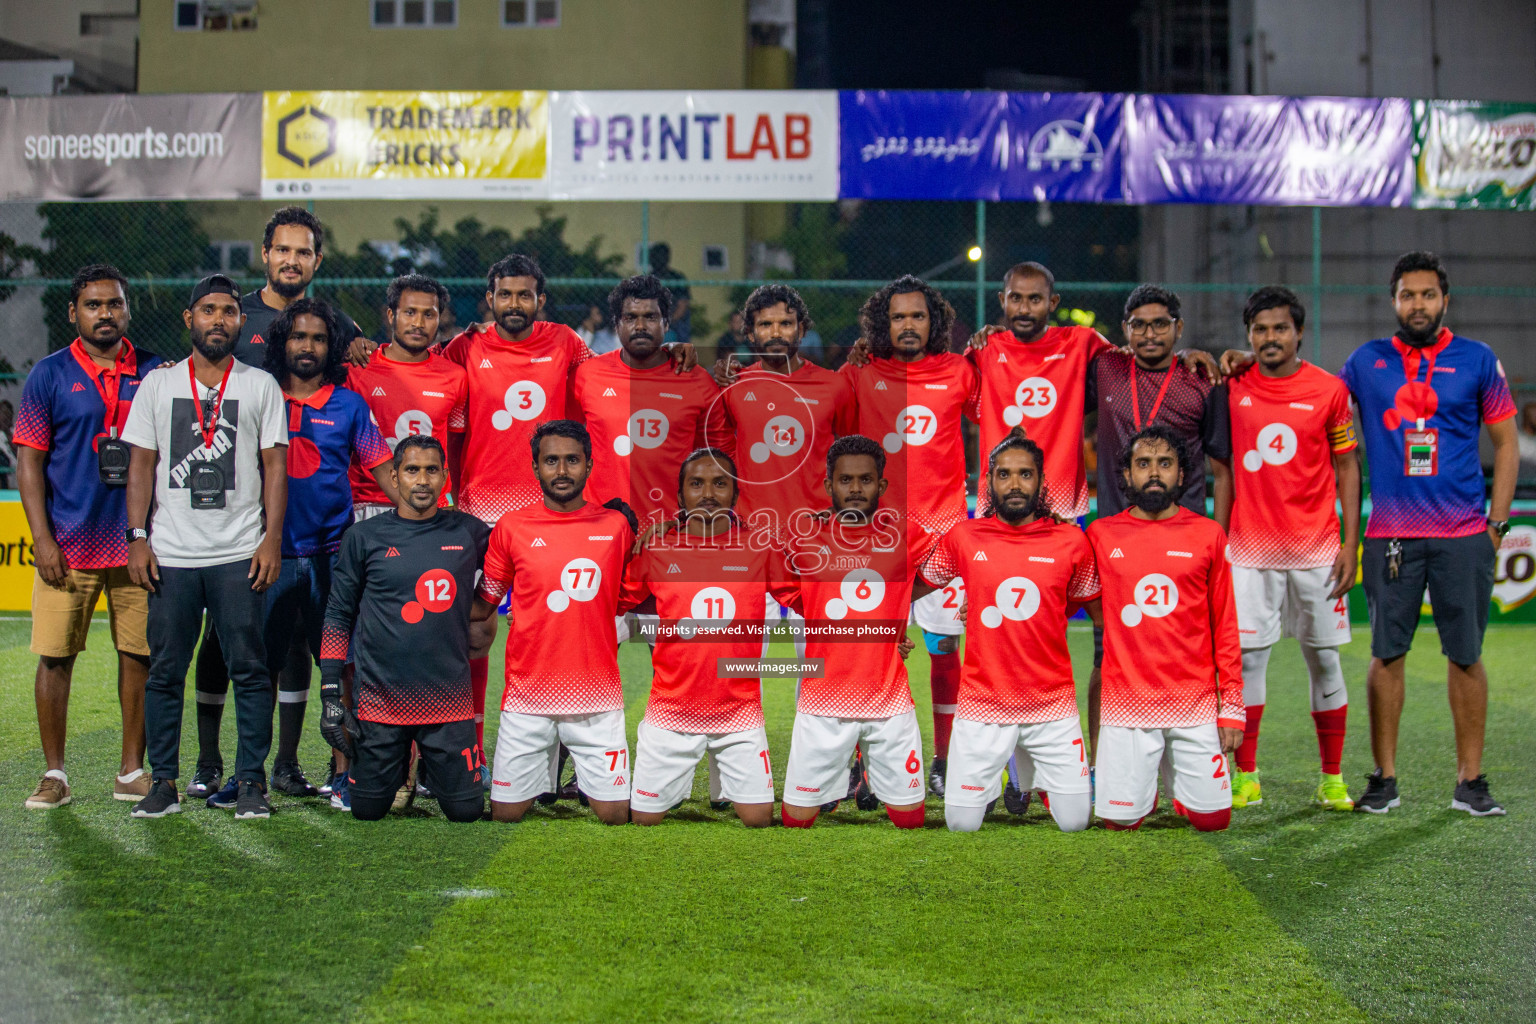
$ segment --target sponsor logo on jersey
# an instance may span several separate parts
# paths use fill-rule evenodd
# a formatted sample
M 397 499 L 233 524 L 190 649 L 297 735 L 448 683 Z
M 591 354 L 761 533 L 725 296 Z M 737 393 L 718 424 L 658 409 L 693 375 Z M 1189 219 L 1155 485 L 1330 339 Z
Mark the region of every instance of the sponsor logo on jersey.
M 604 390 L 602 397 L 617 397 L 617 392 L 611 387 L 609 387 Z
M 460 551 L 464 550 L 463 545 L 443 545 L 439 550 L 448 551 Z
M 1165 553 L 1171 557 L 1193 558 L 1194 557 L 1193 553 L 1183 551 L 1169 550 Z
M 973 561 L 988 561 L 987 557 L 983 551 L 977 551 L 973 557 Z
M 386 397 L 386 393 L 382 386 L 376 386 L 371 393 L 371 397 Z
M 538 363 L 553 362 L 553 356 L 545 356 L 543 357 L 531 357 L 529 361 L 531 363 Z
M 1124 557 L 1121 549 L 1117 547 L 1112 552 L 1110 558 L 1122 558 Z
M 71 392 L 82 392 L 86 390 L 82 383 L 76 381 L 71 390 Z
M 930 390 L 948 390 L 948 384 L 925 384 L 923 389 Z
M 1066 359 L 1066 353 L 1057 353 L 1044 357 L 1043 362 L 1049 362 L 1055 360 Z
M 542 538 L 537 537 L 531 542 L 530 547 L 543 547 L 547 546 L 545 542 Z
M 1243 396 L 1239 404 L 1242 407 L 1251 407 L 1253 404 L 1249 396 Z
M 479 368 L 485 369 L 489 369 L 493 368 L 491 361 L 487 358 L 483 358 Z
M 322 419 L 315 417 L 311 417 L 308 422 L 321 425 L 334 426 L 336 425 L 334 421 Z
M 435 391 L 423 391 L 421 394 L 425 397 L 443 398 L 447 397 L 444 393 Z
M 614 539 L 613 535 L 588 535 L 588 541 L 610 541 Z
M 682 400 L 683 395 L 664 392 L 660 392 L 658 397 L 678 400 Z
M 809 405 L 819 405 L 819 400 L 809 398 L 802 396 L 796 396 L 795 401 L 802 404 Z
M 389 546 L 384 557 L 399 557 L 400 553 L 394 546 Z
M 1308 411 L 1312 411 L 1316 408 L 1313 405 L 1294 401 L 1289 403 L 1289 407 L 1295 409 Z
M 748 566 L 726 565 L 721 567 L 723 571 L 745 572 L 750 570 Z
M 874 390 L 879 391 L 884 391 L 888 389 L 884 381 L 877 381 L 875 385 Z
M 659 798 L 659 794 L 651 792 L 640 790 L 636 787 L 635 792 L 639 795 L 654 799 Z
M 668 574 L 679 574 L 681 571 L 679 567 L 676 563 L 671 563 L 666 570 Z
M 962 784 L 961 789 L 967 791 L 980 792 L 984 791 L 984 787 L 980 786 Z
M 1054 564 L 1056 560 L 1052 557 L 1044 556 L 1036 556 L 1032 555 L 1028 557 L 1028 561 L 1050 564 Z
M 754 392 L 748 391 L 745 396 L 744 401 L 750 401 L 754 402 L 758 400 L 757 399 Z

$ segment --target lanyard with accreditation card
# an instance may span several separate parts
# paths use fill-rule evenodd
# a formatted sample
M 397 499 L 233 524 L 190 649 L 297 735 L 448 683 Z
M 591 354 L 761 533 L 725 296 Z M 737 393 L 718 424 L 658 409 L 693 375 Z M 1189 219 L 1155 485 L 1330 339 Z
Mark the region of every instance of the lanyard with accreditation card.
M 1130 368 L 1130 377 L 1133 414 L 1133 422 L 1136 430 L 1140 431 L 1143 425 L 1141 421 L 1139 399 L 1139 393 L 1136 364 L 1133 357 Z M 1163 383 L 1156 396 L 1147 418 L 1148 427 L 1154 422 L 1173 377 L 1174 367 L 1170 366 L 1166 372 Z
M 204 441 L 203 459 L 193 460 L 188 483 L 191 507 L 198 510 L 221 509 L 226 505 L 224 469 L 213 461 L 212 447 L 217 433 L 224 394 L 233 366 L 233 359 L 224 372 L 211 410 L 206 419 L 192 360 L 189 356 L 187 362 L 194 403 L 199 429 Z
M 1404 474 L 1408 477 L 1435 477 L 1438 472 L 1438 428 L 1425 428 L 1426 417 L 1418 417 L 1414 424 L 1405 428 L 1404 463 Z M 1412 348 L 1401 353 L 1408 386 L 1415 384 L 1421 357 L 1426 367 L 1425 379 L 1423 385 L 1433 395 L 1433 376 L 1437 354 L 1431 349 L 1421 350 Z M 1425 412 L 1427 408 L 1420 403 L 1414 411 Z
M 114 363 L 113 367 L 93 376 L 92 380 L 102 398 L 105 408 L 104 436 L 97 439 L 96 445 L 99 479 L 105 486 L 118 487 L 126 485 L 131 453 L 128 445 L 118 437 L 117 416 L 120 399 L 120 372 L 118 363 Z

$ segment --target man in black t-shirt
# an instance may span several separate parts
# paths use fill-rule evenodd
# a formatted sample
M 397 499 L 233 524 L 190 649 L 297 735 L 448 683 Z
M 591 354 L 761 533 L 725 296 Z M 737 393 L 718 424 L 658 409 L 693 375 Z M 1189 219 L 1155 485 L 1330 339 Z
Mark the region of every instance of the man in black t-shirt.
M 476 517 L 437 505 L 447 480 L 442 445 L 431 436 L 413 435 L 398 442 L 393 455 L 393 474 L 401 498 L 394 513 L 375 516 L 350 528 L 343 541 L 325 616 L 321 655 L 322 736 L 349 757 L 350 808 L 355 819 L 378 820 L 386 815 L 406 775 L 413 742 L 420 751 L 424 779 L 448 820 L 462 822 L 482 818 L 484 757 L 476 735 L 469 669 L 469 625 L 477 573 L 483 566 L 491 530 Z M 342 699 L 342 674 L 350 649 L 356 668 L 349 702 Z

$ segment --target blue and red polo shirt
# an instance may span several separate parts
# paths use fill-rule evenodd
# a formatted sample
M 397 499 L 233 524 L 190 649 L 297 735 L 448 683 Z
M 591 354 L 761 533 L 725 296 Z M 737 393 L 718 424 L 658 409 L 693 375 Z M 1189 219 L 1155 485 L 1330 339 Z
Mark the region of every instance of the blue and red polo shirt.
M 162 357 L 136 349 L 125 337 L 115 365 L 109 369 L 95 363 L 78 337 L 72 344 L 37 361 L 26 378 L 15 419 L 13 442 L 48 453 L 46 472 L 48 513 L 56 541 L 71 569 L 100 569 L 127 565 L 128 556 L 126 537 L 126 488 L 105 486 L 100 480 L 96 452 L 97 441 L 108 433 L 106 396 L 117 394 L 114 423 L 119 437 L 144 374 L 163 363 Z
M 1515 415 L 1515 408 L 1501 363 L 1486 344 L 1455 335 L 1443 327 L 1433 345 L 1418 350 L 1396 338 L 1371 340 L 1351 354 L 1339 374 L 1360 410 L 1364 443 L 1369 466 L 1372 507 L 1366 537 L 1447 538 L 1473 535 L 1486 529 L 1485 485 L 1478 445 L 1482 423 L 1498 423 Z M 1408 474 L 1409 432 L 1434 433 L 1433 473 Z M 1431 461 L 1427 448 L 1420 447 L 1420 467 Z
M 282 557 L 305 557 L 337 551 L 353 517 L 353 500 L 348 474 L 354 452 L 363 468 L 370 470 L 391 459 L 391 454 L 373 422 L 366 401 L 353 391 L 327 384 L 303 401 L 285 395 L 289 418 L 288 467 L 288 500 L 285 514 L 282 549 Z

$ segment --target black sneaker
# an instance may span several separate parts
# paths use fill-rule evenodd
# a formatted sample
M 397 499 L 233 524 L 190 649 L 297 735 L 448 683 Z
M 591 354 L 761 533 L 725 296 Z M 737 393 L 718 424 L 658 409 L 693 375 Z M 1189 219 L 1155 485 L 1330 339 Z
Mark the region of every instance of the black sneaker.
M 1475 778 L 1459 782 L 1455 788 L 1451 809 L 1466 812 L 1474 816 L 1502 816 L 1508 812 L 1491 796 L 1485 774 Z
M 149 795 L 134 805 L 131 811 L 131 816 L 145 818 L 157 818 L 182 811 L 174 781 L 161 779 L 153 782 Z
M 712 811 L 725 811 L 730 810 L 733 806 L 733 802 L 729 800 L 712 800 L 709 804 Z
M 856 751 L 854 762 L 850 769 L 849 781 L 844 799 L 855 799 L 859 789 L 864 780 L 864 775 L 861 752 Z
M 930 767 L 928 781 L 928 787 L 932 794 L 942 800 L 945 795 L 944 781 L 947 770 L 947 759 L 936 755 L 932 760 Z
M 235 814 L 235 819 L 246 819 L 269 818 L 272 810 L 261 784 L 250 781 L 239 781 L 238 786 L 238 795 Z
M 840 800 L 834 800 L 829 802 L 822 804 L 820 808 L 820 813 L 830 813 L 836 810 L 839 806 L 841 802 Z
M 1386 778 L 1378 768 L 1367 776 L 1368 784 L 1366 792 L 1355 801 L 1355 811 L 1386 815 L 1391 808 L 1399 807 L 1401 803 L 1398 793 L 1395 776 Z M 1458 786 L 1456 795 L 1460 795 L 1461 787 Z M 1483 791 L 1486 795 L 1486 784 Z
M 1018 787 L 1014 778 L 1010 774 L 1003 795 L 1003 802 L 1007 812 L 1014 815 L 1022 815 L 1026 813 L 1031 801 L 1032 793 L 1023 791 Z
M 311 797 L 320 795 L 319 789 L 309 782 L 298 761 L 274 764 L 271 780 L 271 789 L 292 797 Z
M 220 766 L 212 765 L 199 765 L 196 770 L 194 776 L 187 789 L 186 794 L 189 800 L 205 799 L 219 791 L 222 785 L 222 770 Z
M 861 778 L 855 793 L 855 802 L 858 809 L 862 811 L 872 811 L 878 809 L 882 804 L 873 792 L 868 780 L 867 772 L 861 772 Z
M 415 792 L 417 799 L 435 799 L 431 790 L 424 780 L 425 774 L 422 769 L 424 765 L 424 760 L 419 760 L 416 773 Z

